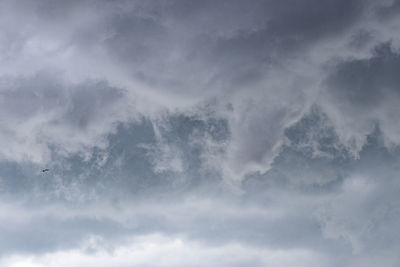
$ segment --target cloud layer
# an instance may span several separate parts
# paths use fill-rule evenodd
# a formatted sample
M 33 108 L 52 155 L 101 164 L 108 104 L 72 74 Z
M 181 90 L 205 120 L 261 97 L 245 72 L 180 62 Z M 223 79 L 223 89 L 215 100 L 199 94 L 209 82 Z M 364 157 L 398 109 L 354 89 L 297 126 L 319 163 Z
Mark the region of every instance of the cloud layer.
M 181 0 L 159 1 L 20 1 L 0 2 L 0 236 L 0 265 L 5 266 L 170 266 L 361 266 L 399 266 L 399 196 L 400 125 L 398 121 L 400 94 L 399 88 L 400 43 L 396 33 L 399 22 L 399 1 L 291 1 L 185 1 Z M 46 167 L 50 169 L 46 174 L 39 171 Z

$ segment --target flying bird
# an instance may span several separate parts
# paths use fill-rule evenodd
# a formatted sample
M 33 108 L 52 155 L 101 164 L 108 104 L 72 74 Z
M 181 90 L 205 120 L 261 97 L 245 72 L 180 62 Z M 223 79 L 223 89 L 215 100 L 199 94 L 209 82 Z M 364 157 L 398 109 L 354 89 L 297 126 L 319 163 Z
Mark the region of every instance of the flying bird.
M 40 171 L 43 172 L 43 173 L 49 171 L 49 169 L 47 168 Z

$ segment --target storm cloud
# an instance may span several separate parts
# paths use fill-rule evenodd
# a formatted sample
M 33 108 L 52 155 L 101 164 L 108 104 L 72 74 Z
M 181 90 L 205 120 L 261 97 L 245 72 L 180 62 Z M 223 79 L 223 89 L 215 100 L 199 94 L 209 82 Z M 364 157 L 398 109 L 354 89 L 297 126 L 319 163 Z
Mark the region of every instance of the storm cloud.
M 400 76 L 399 1 L 321 0 L 185 1 L 181 0 L 153 1 L 108 1 L 4 0 L 0 5 L 0 266 L 233 266 L 398 266 L 400 243 L 399 174 L 400 146 Z

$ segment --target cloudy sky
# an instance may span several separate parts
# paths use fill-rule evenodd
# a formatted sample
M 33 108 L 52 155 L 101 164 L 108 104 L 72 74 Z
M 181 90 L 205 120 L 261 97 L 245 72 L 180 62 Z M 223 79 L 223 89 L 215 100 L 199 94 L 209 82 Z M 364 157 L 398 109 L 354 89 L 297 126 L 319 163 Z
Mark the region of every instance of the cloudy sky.
M 397 267 L 400 262 L 400 1 L 396 0 L 125 0 L 37 0 L 1 0 L 0 6 L 0 266 L 10 267 L 131 266 L 171 266 L 368 267 L 372 266 Z

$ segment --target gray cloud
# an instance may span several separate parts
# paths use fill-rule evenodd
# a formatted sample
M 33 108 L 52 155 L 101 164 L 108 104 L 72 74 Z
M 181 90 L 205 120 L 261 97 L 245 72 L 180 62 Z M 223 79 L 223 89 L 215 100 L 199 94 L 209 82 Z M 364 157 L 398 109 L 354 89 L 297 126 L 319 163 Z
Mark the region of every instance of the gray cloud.
M 0 265 L 75 266 L 249 266 L 399 266 L 398 245 L 399 219 L 398 198 L 399 126 L 397 122 L 399 95 L 398 85 L 399 49 L 397 9 L 398 1 L 302 1 L 150 1 L 21 1 L 0 2 L 0 236 Z M 51 171 L 44 173 L 39 171 L 46 167 Z
M 122 113 L 116 109 L 123 100 L 123 93 L 121 89 L 109 86 L 106 82 L 87 81 L 80 84 L 67 84 L 54 73 L 48 74 L 40 73 L 34 76 L 17 78 L 13 77 L 3 77 L 1 85 L 0 98 L 2 102 L 1 113 L 3 124 L 1 135 L 6 148 L 2 151 L 1 156 L 6 160 L 10 159 L 19 161 L 30 160 L 38 163 L 49 161 L 50 157 L 49 147 L 53 146 L 65 152 L 71 152 L 84 151 L 86 147 L 101 145 L 101 136 L 113 130 L 113 122 L 123 118 Z
M 390 146 L 399 142 L 398 130 L 399 126 L 394 119 L 398 111 L 398 107 L 397 103 L 399 99 L 398 80 L 398 73 L 399 56 L 393 49 L 390 43 L 384 43 L 375 48 L 373 54 L 370 58 L 364 59 L 345 60 L 337 66 L 336 70 L 327 80 L 328 87 L 326 95 L 328 102 L 324 102 L 324 106 L 328 113 L 333 117 L 338 129 L 343 129 L 342 136 L 346 139 L 345 142 L 352 142 L 356 146 L 355 150 L 360 149 L 365 141 L 365 137 L 378 125 L 384 134 L 386 144 Z
M 392 3 L 385 5 L 380 6 L 376 11 L 377 16 L 381 19 L 384 20 L 393 18 L 400 10 L 400 2 L 396 0 L 393 0 Z

